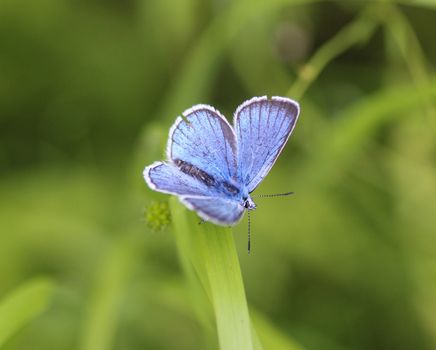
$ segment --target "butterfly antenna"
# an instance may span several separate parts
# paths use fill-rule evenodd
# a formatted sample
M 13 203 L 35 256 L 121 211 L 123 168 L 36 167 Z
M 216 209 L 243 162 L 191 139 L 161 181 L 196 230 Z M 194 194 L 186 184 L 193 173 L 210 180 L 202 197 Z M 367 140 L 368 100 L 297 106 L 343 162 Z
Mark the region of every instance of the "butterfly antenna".
M 248 244 L 247 246 L 248 250 L 248 254 L 250 254 L 251 248 L 251 235 L 250 231 L 251 227 L 250 220 L 250 210 L 247 211 L 248 219 Z
M 264 194 L 257 195 L 255 194 L 251 196 L 253 197 L 271 197 L 288 196 L 294 194 L 294 192 L 285 192 L 287 193 L 273 194 Z

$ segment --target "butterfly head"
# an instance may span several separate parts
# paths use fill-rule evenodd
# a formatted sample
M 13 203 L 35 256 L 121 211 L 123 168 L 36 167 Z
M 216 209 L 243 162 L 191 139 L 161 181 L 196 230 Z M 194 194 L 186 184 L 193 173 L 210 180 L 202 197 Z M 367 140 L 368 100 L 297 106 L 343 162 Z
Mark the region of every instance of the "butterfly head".
M 253 200 L 252 200 L 250 196 L 246 197 L 248 198 L 244 198 L 244 207 L 249 210 L 253 210 L 256 209 L 256 205 Z

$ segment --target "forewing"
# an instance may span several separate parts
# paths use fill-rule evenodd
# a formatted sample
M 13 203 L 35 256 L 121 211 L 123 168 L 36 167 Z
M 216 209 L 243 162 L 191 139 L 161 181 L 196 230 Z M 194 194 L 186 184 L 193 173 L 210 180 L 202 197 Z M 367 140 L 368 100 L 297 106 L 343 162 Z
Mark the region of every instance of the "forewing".
M 244 212 L 245 208 L 236 201 L 229 200 L 224 198 L 189 197 L 180 197 L 181 202 L 186 205 L 190 209 L 196 211 L 200 217 L 207 221 L 210 221 L 219 225 L 234 225 L 240 220 Z
M 213 186 L 214 181 L 227 181 L 236 177 L 236 137 L 234 131 L 225 118 L 216 110 L 213 107 L 205 105 L 197 105 L 183 113 L 184 118 L 178 117 L 175 123 L 170 130 L 169 138 L 167 148 L 167 157 L 186 172 L 193 168 L 192 173 L 197 174 L 200 180 L 204 177 L 210 180 L 208 185 Z
M 275 162 L 290 136 L 297 120 L 299 113 L 299 107 L 298 103 L 290 99 L 279 97 L 273 97 L 269 99 L 266 96 L 262 97 L 257 97 L 245 102 L 237 109 L 234 119 L 235 130 L 238 144 L 238 178 L 247 186 L 249 193 L 254 190 L 267 174 Z
M 156 162 L 145 168 L 143 174 L 146 181 L 150 188 L 160 192 L 178 195 L 205 196 L 212 196 L 216 193 L 214 188 L 209 187 L 199 180 L 184 173 L 173 164 L 160 162 Z

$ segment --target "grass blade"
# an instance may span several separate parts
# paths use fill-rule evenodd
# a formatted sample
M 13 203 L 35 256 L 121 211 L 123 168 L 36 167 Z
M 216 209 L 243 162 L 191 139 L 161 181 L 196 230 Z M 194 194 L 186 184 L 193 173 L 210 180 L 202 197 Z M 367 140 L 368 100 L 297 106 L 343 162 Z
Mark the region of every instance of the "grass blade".
M 211 289 L 212 297 L 216 318 L 221 349 L 252 349 L 252 343 L 249 317 L 242 277 L 237 254 L 234 243 L 232 230 L 219 227 L 215 225 L 204 225 L 205 227 L 200 231 L 203 238 L 205 264 Z
M 188 261 L 193 264 L 196 272 L 213 305 L 219 340 L 220 348 L 228 350 L 236 349 L 240 350 L 253 349 L 253 341 L 251 331 L 251 326 L 240 267 L 231 229 L 221 227 L 207 223 L 203 225 L 198 224 L 199 218 L 194 214 L 189 212 L 178 202 L 177 198 L 171 198 L 171 210 L 173 215 L 174 227 L 178 241 L 183 239 L 192 243 L 182 245 L 180 253 L 183 257 L 184 265 Z

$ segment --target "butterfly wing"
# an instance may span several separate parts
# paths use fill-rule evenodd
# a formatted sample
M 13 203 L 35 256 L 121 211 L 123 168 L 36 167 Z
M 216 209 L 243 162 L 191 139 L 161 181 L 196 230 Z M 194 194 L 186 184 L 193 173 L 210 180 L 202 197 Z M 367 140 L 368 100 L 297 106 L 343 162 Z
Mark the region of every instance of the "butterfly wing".
M 230 199 L 223 198 L 191 197 L 187 196 L 180 198 L 181 202 L 186 205 L 189 209 L 194 210 L 198 213 L 200 217 L 207 221 L 210 221 L 216 224 L 223 225 L 235 225 L 241 218 L 245 209 L 242 205 L 235 201 Z
M 249 192 L 253 191 L 268 173 L 271 169 L 290 136 L 297 120 L 299 113 L 299 107 L 298 103 L 290 99 L 279 97 L 273 97 L 269 99 L 266 96 L 262 97 L 256 97 L 243 103 L 236 111 L 234 119 L 234 124 L 238 145 L 238 177 L 247 187 Z
M 160 162 L 156 162 L 145 168 L 143 174 L 145 179 L 150 188 L 157 191 L 170 194 L 179 195 L 204 196 L 213 195 L 213 190 L 197 179 L 182 172 L 175 164 Z
M 190 209 L 195 211 L 205 220 L 213 222 L 220 225 L 233 225 L 239 221 L 244 211 L 244 207 L 237 202 L 231 199 L 221 197 L 206 185 L 200 181 L 180 171 L 174 164 L 160 162 L 156 162 L 144 169 L 144 177 L 149 187 L 157 191 L 180 196 L 181 202 Z
M 230 225 L 236 223 L 242 216 L 244 209 L 234 197 L 228 192 L 223 191 L 223 187 L 234 191 L 231 183 L 235 183 L 237 174 L 236 159 L 236 137 L 233 129 L 222 115 L 212 107 L 205 105 L 197 105 L 183 113 L 184 118 L 178 117 L 170 130 L 167 148 L 168 163 L 157 162 L 145 168 L 144 177 L 150 188 L 162 192 L 178 195 L 183 203 L 189 208 L 196 211 L 203 219 L 222 225 Z
M 190 171 L 193 173 L 198 169 L 197 176 L 199 180 L 209 184 L 212 188 L 214 182 L 219 182 L 228 181 L 236 177 L 236 137 L 233 129 L 225 118 L 216 110 L 213 107 L 205 105 L 197 105 L 183 113 L 184 119 L 179 116 L 170 130 L 169 138 L 167 146 L 167 158 L 179 166 L 178 167 L 187 172 Z

